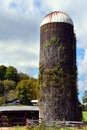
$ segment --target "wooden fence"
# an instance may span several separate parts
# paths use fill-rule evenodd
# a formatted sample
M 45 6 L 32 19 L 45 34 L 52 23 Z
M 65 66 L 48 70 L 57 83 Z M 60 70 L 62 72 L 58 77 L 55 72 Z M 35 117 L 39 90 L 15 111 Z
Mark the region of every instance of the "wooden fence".
M 78 127 L 79 128 L 85 126 L 83 125 L 87 125 L 87 123 L 80 122 L 76 121 L 54 121 L 46 122 L 42 122 L 41 119 L 37 120 L 32 120 L 28 119 L 24 120 L 23 118 L 17 118 L 13 121 L 10 122 L 9 120 L 3 120 L 1 117 L 0 120 L 0 127 L 5 126 L 13 126 L 18 125 L 22 126 L 27 125 L 35 126 L 40 124 L 45 125 L 48 129 L 48 127 L 55 128 L 60 129 L 58 128 L 71 127 Z
M 78 128 L 80 130 L 80 129 L 83 130 L 83 126 L 85 129 L 86 130 L 87 130 L 87 123 L 76 121 L 54 121 L 46 122 L 42 122 L 41 119 L 37 120 L 28 120 L 27 118 L 27 123 L 25 124 L 29 125 L 34 126 L 41 124 L 41 125 L 45 125 L 46 129 L 47 128 L 46 130 L 48 130 L 48 127 L 49 128 L 58 129 L 59 130 L 61 128 L 68 128 L 66 127 Z

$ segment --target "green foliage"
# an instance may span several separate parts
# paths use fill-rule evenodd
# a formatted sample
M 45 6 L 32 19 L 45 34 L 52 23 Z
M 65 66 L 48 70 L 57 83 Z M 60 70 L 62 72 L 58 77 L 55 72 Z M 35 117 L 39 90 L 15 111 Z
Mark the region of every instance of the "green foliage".
M 7 66 L 5 77 L 5 79 L 12 80 L 16 82 L 17 82 L 17 69 L 11 66 L 9 66 L 8 68 Z
M 83 103 L 87 103 L 87 91 L 85 91 L 84 94 L 82 101 L 83 99 Z
M 17 95 L 19 99 L 22 103 L 22 104 L 26 104 L 27 105 L 31 103 L 29 101 L 37 98 L 37 91 L 36 86 L 37 82 L 35 79 L 35 81 L 31 79 L 27 80 L 23 80 L 19 82 L 16 89 L 17 93 Z
M 50 41 L 51 45 L 52 43 L 56 43 L 57 39 L 57 37 L 55 35 L 51 37 Z
M 4 80 L 5 75 L 7 67 L 3 65 L 1 65 L 0 68 L 0 80 Z
M 21 80 L 23 81 L 19 82 L 16 89 L 18 98 L 19 98 L 22 104 L 26 104 L 26 105 L 30 103 L 29 101 L 31 100 L 30 93 L 29 92 L 28 81 L 26 80 Z
M 82 111 L 86 111 L 87 113 L 87 102 L 86 104 L 82 104 L 82 105 L 81 108 L 82 106 Z
M 5 91 L 9 92 L 7 91 L 11 90 L 15 90 L 16 86 L 16 83 L 14 81 L 10 80 L 4 80 L 3 82 Z
M 45 125 L 37 125 L 36 128 L 35 126 L 33 130 L 46 130 L 46 129 Z
M 85 111 L 82 112 L 83 116 L 83 122 L 87 122 L 87 112 Z
M 38 125 L 36 126 L 31 126 L 21 127 L 17 126 L 12 128 L 12 130 L 83 130 L 87 130 L 87 127 L 85 126 L 81 127 L 83 128 L 79 128 L 75 127 L 77 128 L 73 127 L 75 128 L 71 127 L 64 127 L 60 128 L 57 126 L 56 125 L 51 127 L 47 127 L 44 125 Z M 14 129 L 14 128 L 15 128 L 16 129 Z
M 84 111 L 87 111 L 87 104 L 85 105 L 84 106 Z
M 78 94 L 77 89 L 77 70 L 76 65 L 73 64 L 71 72 L 68 71 L 67 63 L 68 64 L 73 63 L 73 57 L 71 60 L 70 57 L 70 56 L 72 52 L 69 51 L 69 49 L 67 49 L 67 46 L 62 43 L 62 40 L 60 43 L 59 39 L 56 38 L 55 42 L 51 42 L 50 43 L 51 39 L 48 41 L 44 43 L 43 42 L 44 47 L 48 48 L 49 47 L 53 44 L 55 44 L 59 42 L 59 44 L 57 44 L 57 52 L 58 60 L 54 65 L 50 67 L 50 65 L 47 65 L 47 64 L 43 62 L 44 63 L 40 63 L 39 72 L 39 89 L 40 87 L 43 92 L 44 92 L 46 88 L 53 87 L 58 88 L 59 92 L 58 90 L 58 97 L 62 99 L 65 95 L 67 96 L 67 100 L 70 100 L 71 97 L 73 97 L 75 101 L 76 102 L 77 102 L 77 98 Z M 71 46 L 69 46 L 70 50 L 71 49 Z M 40 96 L 40 98 L 44 98 L 42 97 Z M 69 63 L 69 58 L 70 60 L 70 61 Z M 68 46 L 68 43 L 67 44 Z M 73 48 L 72 49 L 73 51 Z
M 57 37 L 54 35 L 53 35 L 50 40 L 46 42 L 42 45 L 44 45 L 44 47 L 48 48 L 49 47 L 53 44 L 56 44 L 57 40 Z
M 11 101 L 15 99 L 17 99 L 16 91 L 15 90 L 11 90 L 6 94 L 5 99 L 6 103 L 7 101 Z
M 1 107 L 4 103 L 4 97 L 2 96 L 0 96 L 0 105 Z
M 26 127 L 21 126 L 21 127 L 17 125 L 17 126 L 12 127 L 11 130 L 29 130 L 31 129 L 26 129 Z M 9 128 L 9 130 L 10 130 L 10 129 Z
M 70 74 L 65 73 L 63 70 L 63 69 L 60 64 L 57 64 L 54 68 L 48 69 L 43 69 L 43 65 L 41 69 L 41 65 L 40 67 L 39 82 L 39 87 L 40 85 L 43 89 L 48 86 L 54 87 L 52 86 L 61 86 L 61 90 L 62 89 L 66 87 L 71 86 L 71 81 L 74 82 L 75 82 L 75 78 L 73 74 L 72 75 Z M 43 78 L 45 77 L 45 79 L 43 82 Z M 69 93 L 69 97 L 71 94 L 72 93 Z
M 12 130 L 87 130 L 87 126 L 83 126 L 82 128 L 76 128 L 78 127 L 75 128 L 71 127 L 57 128 L 55 127 L 57 126 L 51 127 L 47 127 L 44 125 L 38 125 L 36 126 L 28 126 L 22 127 L 24 126 L 18 126 L 10 127 L 9 130 L 11 129 Z
M 3 81 L 0 80 L 0 95 L 3 95 L 4 93 L 4 86 Z
M 22 73 L 18 73 L 18 81 L 24 80 L 28 80 L 30 77 L 26 74 Z
M 20 86 L 23 86 L 20 88 L 23 88 L 23 92 L 21 89 L 21 93 L 24 93 L 23 94 L 22 96 L 22 94 L 19 96 L 25 99 L 24 100 L 22 103 L 24 104 L 26 102 L 28 103 L 28 98 L 29 100 L 32 99 L 37 99 L 37 96 L 39 92 L 39 90 L 37 86 L 37 79 L 31 78 L 26 74 L 22 73 L 18 73 L 16 68 L 12 66 L 9 66 L 7 67 L 3 65 L 1 65 L 0 68 L 0 105 L 3 105 L 3 100 L 4 102 L 7 101 L 13 100 L 17 98 L 18 98 L 16 92 L 17 89 L 16 89 L 18 85 Z M 23 85 L 20 85 L 18 84 L 22 84 Z M 24 81 L 25 79 L 25 83 Z M 25 101 L 26 99 L 27 101 Z M 28 87 L 25 87 L 26 86 Z M 18 91 L 17 92 L 18 94 Z
M 60 52 L 64 51 L 65 47 L 63 45 L 59 45 L 58 48 L 58 53 L 62 53 Z

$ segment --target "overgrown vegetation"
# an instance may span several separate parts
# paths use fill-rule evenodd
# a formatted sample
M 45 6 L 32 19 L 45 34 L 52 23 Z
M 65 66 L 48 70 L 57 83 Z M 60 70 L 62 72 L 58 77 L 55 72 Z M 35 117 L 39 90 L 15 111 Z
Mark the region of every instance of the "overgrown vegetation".
M 60 37 L 60 39 L 56 38 L 57 37 L 50 39 L 52 38 L 47 37 L 47 41 L 46 42 L 42 40 L 43 43 L 41 44 L 42 46 L 42 58 L 40 61 L 39 74 L 39 78 L 40 96 L 40 109 L 44 112 L 42 113 L 44 120 L 47 118 L 47 114 L 48 115 L 50 115 L 53 119 L 55 115 L 55 119 L 57 118 L 61 120 L 63 120 L 64 117 L 65 119 L 66 120 L 81 120 L 82 115 L 81 114 L 81 108 L 78 99 L 77 80 L 77 76 L 76 57 L 76 45 L 74 39 L 73 42 L 73 47 L 70 39 L 68 40 L 63 41 Z M 53 115 L 52 116 L 52 111 L 57 112 Z M 50 106 L 52 106 L 53 109 L 51 110 L 50 111 Z M 53 107 L 54 105 L 55 107 L 54 109 Z M 49 116 L 48 117 L 47 121 L 49 118 Z M 42 104 L 46 103 L 45 104 L 45 105 Z M 72 111 L 72 112 L 69 111 L 73 110 Z M 55 36 L 54 34 L 53 37 Z M 55 39 L 57 40 L 52 40 Z M 47 110 L 48 108 L 49 110 Z M 52 100 L 53 99 L 55 100 Z M 57 104 L 59 105 L 56 105 Z M 45 111 L 46 110 L 48 111 Z M 48 113 L 49 111 L 49 114 Z M 46 114 L 43 114 L 44 113 Z M 75 118 L 76 116 L 76 119 Z
M 60 52 L 64 51 L 65 47 L 64 49 L 63 45 L 59 45 L 58 48 L 58 53 L 62 53 Z
M 44 47 L 48 48 L 49 47 L 53 44 L 56 44 L 57 42 L 57 37 L 55 35 L 51 37 L 51 39 L 43 44 L 44 46 Z
M 85 125 L 78 127 L 67 127 L 69 126 L 65 127 L 66 126 L 60 127 L 61 126 L 57 123 L 54 125 L 50 124 L 48 128 L 46 125 L 37 125 L 35 126 L 27 125 L 23 127 L 21 126 L 16 126 L 8 128 L 8 130 L 87 130 L 87 125 Z M 83 112 L 83 121 L 86 122 L 87 122 L 87 112 Z M 0 129 L 3 130 L 3 128 Z
M 33 126 L 27 126 L 23 127 L 17 126 L 9 128 L 7 129 L 10 130 L 87 130 L 87 126 L 84 126 L 80 128 L 75 127 L 77 128 L 66 127 L 60 128 L 57 126 L 51 127 L 47 127 L 44 125 L 38 125 L 36 126 L 31 127 Z M 3 130 L 3 128 L 1 129 Z
M 20 104 L 28 105 L 30 104 L 30 100 L 37 99 L 38 90 L 37 85 L 37 79 L 33 78 L 28 75 L 24 73 L 18 73 L 17 69 L 16 68 L 12 66 L 7 66 L 9 67 L 2 65 L 0 65 L 0 106 L 5 105 L 8 103 L 10 104 L 8 105 L 12 105 L 11 102 L 12 101 L 16 100 L 17 98 L 20 102 Z

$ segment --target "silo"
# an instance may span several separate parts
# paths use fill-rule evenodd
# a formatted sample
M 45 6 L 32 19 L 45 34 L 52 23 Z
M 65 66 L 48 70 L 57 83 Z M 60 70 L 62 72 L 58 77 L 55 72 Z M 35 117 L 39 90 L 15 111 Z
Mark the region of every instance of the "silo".
M 77 76 L 76 57 L 76 37 L 74 33 L 74 26 L 72 20 L 66 13 L 58 11 L 56 11 L 44 16 L 46 17 L 42 20 L 40 28 L 40 54 L 39 73 L 39 79 L 40 95 L 39 99 L 40 115 L 40 119 L 41 117 L 43 122 L 44 122 L 60 120 L 75 121 L 80 121 L 82 117 L 81 114 L 81 109 L 78 102 L 77 82 Z

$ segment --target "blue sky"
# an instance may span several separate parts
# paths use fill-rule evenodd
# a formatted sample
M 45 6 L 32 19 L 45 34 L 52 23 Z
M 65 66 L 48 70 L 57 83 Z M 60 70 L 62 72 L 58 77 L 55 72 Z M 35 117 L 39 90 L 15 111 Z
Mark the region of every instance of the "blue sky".
M 13 0 L 0 0 L 0 65 L 5 64 L 3 65 L 9 66 L 9 65 L 13 66 L 17 68 L 19 72 L 23 72 L 29 74 L 29 75 L 34 77 L 38 77 L 39 57 L 40 37 L 40 24 L 45 15 L 46 15 L 51 12 L 56 10 L 65 12 L 72 18 L 74 25 L 74 29 L 76 34 L 77 40 L 77 57 L 78 77 L 78 85 L 79 97 L 81 101 L 81 99 L 85 90 L 87 90 L 87 40 L 87 16 L 86 18 L 87 12 L 87 1 L 83 0 L 84 1 L 74 0 L 65 0 L 67 1 L 61 0 Z

